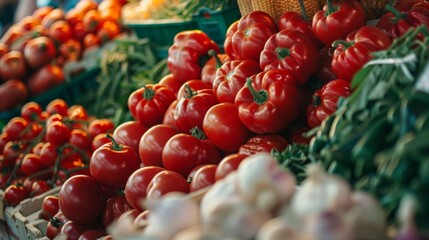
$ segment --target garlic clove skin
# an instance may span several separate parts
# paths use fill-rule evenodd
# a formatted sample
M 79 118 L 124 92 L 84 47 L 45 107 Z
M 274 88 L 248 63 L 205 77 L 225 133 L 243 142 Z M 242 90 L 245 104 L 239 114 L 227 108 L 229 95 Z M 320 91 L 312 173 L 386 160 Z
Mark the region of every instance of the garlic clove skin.
M 171 240 L 221 240 L 225 239 L 225 237 L 218 229 L 202 226 L 204 225 L 197 225 L 199 226 L 192 227 L 180 232 L 174 236 L 175 237 Z
M 296 181 L 294 175 L 281 168 L 275 158 L 271 154 L 265 153 L 259 153 L 250 156 L 243 160 L 237 170 L 237 179 L 238 191 L 242 197 L 262 211 L 271 212 L 286 202 L 288 202 L 295 190 Z
M 276 217 L 271 219 L 264 223 L 258 231 L 257 235 L 256 236 L 256 240 L 298 240 L 301 238 L 300 237 L 299 233 L 295 230 L 288 224 L 286 220 L 280 217 Z

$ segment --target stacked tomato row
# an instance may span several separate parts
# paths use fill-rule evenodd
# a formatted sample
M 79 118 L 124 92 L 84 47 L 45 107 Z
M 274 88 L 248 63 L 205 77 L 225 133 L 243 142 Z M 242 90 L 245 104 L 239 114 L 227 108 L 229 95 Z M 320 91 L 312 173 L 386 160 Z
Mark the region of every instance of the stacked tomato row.
M 119 23 L 121 7 L 123 3 L 116 0 L 104 0 L 99 4 L 92 0 L 82 0 L 75 7 L 67 12 L 59 8 L 45 7 L 39 8 L 30 16 L 24 18 L 9 28 L 0 41 L 0 97 L 5 100 L 0 103 L 0 111 L 8 110 L 24 102 L 30 96 L 36 96 L 57 85 L 62 84 L 65 80 L 63 65 L 72 61 L 78 61 L 89 51 L 116 37 L 122 31 Z

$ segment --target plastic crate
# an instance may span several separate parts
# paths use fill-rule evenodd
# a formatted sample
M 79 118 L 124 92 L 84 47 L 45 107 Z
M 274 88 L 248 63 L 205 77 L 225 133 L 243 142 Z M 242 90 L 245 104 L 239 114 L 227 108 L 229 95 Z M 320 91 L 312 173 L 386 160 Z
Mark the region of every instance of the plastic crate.
M 195 16 L 195 20 L 196 20 L 198 24 L 198 28 L 205 32 L 211 39 L 215 41 L 218 45 L 223 46 L 226 36 L 226 32 L 230 25 L 241 18 L 241 15 L 238 6 L 234 6 L 221 10 L 216 11 L 206 8 L 201 8 Z

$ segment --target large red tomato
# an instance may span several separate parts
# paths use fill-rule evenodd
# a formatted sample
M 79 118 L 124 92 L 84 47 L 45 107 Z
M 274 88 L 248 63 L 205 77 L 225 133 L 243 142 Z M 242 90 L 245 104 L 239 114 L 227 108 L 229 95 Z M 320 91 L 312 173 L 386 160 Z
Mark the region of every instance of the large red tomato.
M 56 215 L 59 211 L 59 200 L 58 196 L 50 195 L 43 198 L 42 205 L 41 213 L 40 213 L 39 217 L 46 220 L 47 221 Z
M 149 184 L 147 188 L 147 199 L 153 199 L 151 200 L 160 199 L 164 195 L 171 192 L 178 192 L 189 193 L 189 185 L 186 179 L 181 175 L 173 171 L 164 170 L 155 175 Z
M 65 77 L 63 69 L 59 66 L 54 64 L 47 64 L 40 69 L 31 76 L 28 80 L 27 84 L 30 92 L 34 95 L 38 95 L 57 85 L 61 84 L 65 81 Z
M 2 100 L 0 102 L 0 111 L 4 111 L 9 110 L 19 105 L 20 104 L 24 103 L 28 96 L 28 92 L 27 88 L 23 82 L 19 80 L 15 79 L 12 79 L 0 85 L 0 95 Z
M 49 63 L 53 60 L 57 53 L 54 41 L 50 37 L 41 36 L 32 39 L 27 43 L 24 49 L 24 56 L 29 66 L 35 69 L 39 69 Z
M 28 197 L 29 197 L 30 192 L 25 188 L 21 185 L 11 185 L 7 187 L 4 192 L 4 199 L 9 205 L 14 206 L 18 205 L 20 202 Z
M 27 69 L 27 65 L 25 61 L 24 56 L 20 51 L 11 51 L 9 52 L 4 54 L 0 59 L 0 79 L 4 81 L 10 80 L 12 79 L 25 80 L 26 74 L 28 73 Z
M 95 178 L 85 175 L 75 175 L 67 180 L 62 186 L 59 195 L 59 202 L 60 210 L 66 218 L 80 224 L 87 224 L 95 222 L 99 217 L 104 207 L 105 201 L 104 201 L 102 188 Z
M 199 165 L 212 164 L 218 164 L 221 159 L 220 150 L 208 140 L 205 137 L 201 130 L 195 129 L 192 135 L 181 133 L 177 134 L 168 140 L 163 150 L 162 155 L 163 166 L 168 170 L 174 171 L 185 177 L 187 177 L 193 168 Z
M 119 219 L 120 216 L 127 211 L 133 209 L 133 208 L 127 200 L 125 196 L 123 195 L 117 195 L 108 199 L 105 205 L 105 207 L 102 214 L 102 223 L 105 229 L 114 221 Z
M 140 211 L 144 211 L 145 209 L 143 205 L 143 201 L 145 200 L 148 186 L 151 181 L 156 174 L 165 170 L 164 168 L 153 166 L 148 166 L 139 169 L 134 172 L 128 179 L 124 190 L 125 196 L 128 202 L 136 209 Z
M 240 164 L 248 155 L 237 153 L 233 154 L 231 154 L 223 158 L 219 164 L 216 170 L 215 177 L 216 181 L 225 177 L 230 173 L 238 169 L 238 168 Z
M 238 150 L 240 146 L 246 142 L 251 136 L 252 138 L 253 133 L 245 127 L 238 117 L 238 110 L 234 103 L 225 102 L 215 105 L 208 110 L 203 121 L 203 128 L 204 132 L 209 140 L 216 146 L 220 149 L 226 152 L 234 152 Z
M 282 136 L 277 134 L 269 134 L 267 135 L 258 135 L 254 136 L 247 141 L 246 143 L 241 146 L 238 152 L 239 153 L 247 155 L 252 155 L 258 153 L 263 153 L 261 152 L 269 153 L 274 149 L 275 149 L 281 152 L 282 151 L 286 148 L 289 144 L 285 137 Z
M 148 129 L 149 128 L 145 126 L 139 122 L 135 121 L 129 121 L 121 124 L 114 130 L 113 135 L 114 139 L 120 144 L 123 144 L 129 146 L 134 149 L 137 154 L 139 150 L 139 143 L 142 136 Z
M 156 166 L 163 167 L 162 160 L 162 152 L 167 141 L 179 132 L 176 129 L 169 125 L 164 124 L 160 124 L 152 127 L 147 131 L 143 135 L 140 140 L 139 145 L 139 151 L 138 151 L 140 159 L 144 166 Z
M 132 148 L 130 146 L 119 144 L 111 137 L 112 142 L 104 145 L 94 151 L 90 161 L 90 171 L 93 177 L 104 186 L 116 189 L 123 189 L 130 175 L 140 167 L 140 160 L 136 151 Z
M 208 187 L 212 185 L 216 182 L 215 175 L 217 167 L 218 166 L 213 164 L 209 164 L 203 166 L 197 170 L 190 183 L 190 192 L 198 191 L 199 190 Z M 188 181 L 189 183 L 189 178 Z
M 69 24 L 66 20 L 60 20 L 55 22 L 54 22 L 50 28 L 48 33 L 51 38 L 55 41 L 60 44 L 65 42 L 71 39 L 72 37 L 72 30 Z

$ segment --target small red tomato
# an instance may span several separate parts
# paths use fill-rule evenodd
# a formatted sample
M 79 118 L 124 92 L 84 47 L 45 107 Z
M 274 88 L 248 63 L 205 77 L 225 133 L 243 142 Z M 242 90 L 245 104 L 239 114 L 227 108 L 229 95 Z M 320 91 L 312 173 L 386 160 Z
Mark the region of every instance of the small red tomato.
M 11 185 L 5 189 L 4 194 L 4 198 L 7 203 L 12 206 L 16 206 L 17 205 L 23 200 L 29 197 L 29 192 L 21 185 Z
M 80 149 L 89 149 L 89 148 L 91 145 L 91 140 L 86 131 L 82 129 L 73 129 L 70 134 L 69 143 L 74 146 Z
M 90 161 L 90 172 L 93 177 L 104 186 L 116 189 L 123 189 L 130 175 L 140 167 L 140 160 L 136 151 L 129 146 L 120 144 L 117 143 L 114 138 L 110 138 L 112 142 L 104 145 L 94 151 Z
M 244 158 L 245 159 L 248 155 L 236 153 L 235 154 L 231 154 L 223 158 L 219 164 L 216 170 L 215 177 L 216 181 L 225 177 L 230 173 L 238 169 L 238 167 Z
M 115 129 L 113 133 L 113 137 L 119 144 L 123 144 L 129 146 L 135 150 L 137 154 L 138 153 L 139 145 L 140 140 L 143 135 L 148 129 L 148 127 L 144 126 L 144 125 L 137 121 L 128 121 L 121 124 Z
M 100 185 L 95 178 L 84 175 L 77 175 L 71 177 L 63 184 L 59 193 L 59 202 L 60 210 L 66 218 L 80 224 L 87 224 L 95 222 L 99 217 L 104 207 L 105 202 L 103 196 L 103 192 Z
M 87 33 L 83 39 L 83 45 L 84 49 L 90 49 L 90 47 L 93 47 L 100 46 L 101 42 L 101 40 L 98 35 L 97 35 L 94 33 Z
M 181 175 L 177 173 L 172 171 L 165 170 L 155 175 L 149 184 L 147 188 L 147 199 L 150 199 L 154 200 L 159 199 L 164 195 L 170 192 L 178 192 L 189 193 L 189 185 L 186 179 Z
M 86 110 L 83 106 L 79 105 L 73 105 L 68 108 L 67 113 L 68 117 L 73 120 L 82 120 L 86 121 L 88 118 L 88 114 Z
M 107 138 L 105 133 L 100 133 L 93 138 L 92 143 L 92 151 L 94 151 L 103 145 L 107 143 L 111 142 L 111 141 L 108 137 Z M 108 133 L 106 134 L 112 137 L 113 135 L 110 133 Z
M 115 128 L 114 124 L 112 120 L 105 118 L 107 119 L 96 119 L 90 122 L 89 126 L 88 127 L 88 133 L 90 134 L 91 138 L 93 138 L 97 135 L 103 133 L 113 132 Z
M 46 105 L 46 110 L 49 114 L 53 115 L 54 114 L 58 114 L 62 116 L 67 116 L 67 113 L 68 105 L 66 101 L 62 99 L 55 99 L 48 103 L 47 107 Z
M 2 96 L 2 101 L 0 101 L 0 111 L 4 111 L 9 110 L 25 102 L 29 94 L 26 85 L 20 80 L 16 79 L 12 79 L 0 85 L 0 96 Z
M 64 123 L 60 121 L 56 121 L 51 123 L 51 124 L 47 126 L 46 135 L 46 140 L 50 142 L 57 145 L 62 145 L 68 141 L 70 137 L 71 132 L 68 126 Z
M 133 173 L 129 177 L 125 186 L 124 192 L 127 200 L 132 206 L 140 211 L 146 210 L 143 205 L 143 201 L 146 199 L 147 188 L 154 176 L 160 172 L 166 170 L 160 167 L 154 166 L 147 166 L 137 170 Z
M 22 117 L 29 121 L 35 120 L 39 118 L 42 113 L 42 108 L 40 104 L 36 102 L 29 102 L 25 104 L 24 104 L 21 109 L 21 117 Z
M 50 195 L 43 198 L 41 212 L 39 217 L 46 220 L 47 221 L 56 215 L 59 211 L 59 200 L 57 196 Z
M 11 51 L 9 52 L 4 54 L 0 59 L 0 75 L 2 80 L 5 81 L 13 79 L 21 80 L 21 81 L 25 80 L 26 74 L 28 73 L 27 66 L 24 56 L 20 51 Z
M 34 69 L 38 69 L 46 65 L 51 62 L 54 58 L 56 56 L 57 52 L 54 41 L 50 38 L 44 36 L 40 36 L 32 39 L 27 43 L 24 49 L 24 56 L 29 66 Z
M 107 229 L 111 223 L 117 220 L 118 220 L 121 215 L 129 210 L 133 209 L 133 208 L 128 202 L 125 196 L 123 195 L 117 195 L 108 199 L 105 205 L 105 207 L 102 214 L 102 223 L 104 228 Z
M 69 24 L 66 20 L 61 20 L 54 22 L 50 28 L 48 33 L 51 38 L 59 44 L 61 44 L 71 39 L 72 37 L 72 30 Z
M 27 120 L 22 117 L 15 117 L 10 120 L 9 121 L 3 129 L 3 132 L 7 134 L 7 135 L 10 140 L 19 140 L 21 137 L 21 135 L 24 130 L 29 124 Z
M 29 153 L 25 155 L 21 164 L 20 169 L 25 176 L 29 176 L 45 169 L 45 166 L 41 163 L 40 158 L 40 156 L 33 153 Z
M 61 56 L 68 60 L 78 60 L 81 58 L 82 50 L 82 44 L 77 40 L 73 38 L 70 38 L 70 39 L 62 43 L 61 44 L 59 49 Z
M 47 223 L 46 236 L 50 239 L 54 239 L 60 234 L 61 230 L 65 223 L 66 223 L 69 221 L 60 210 L 58 212 L 54 217 L 50 218 L 48 224 Z
M 215 175 L 217 167 L 217 165 L 209 164 L 210 165 L 205 165 L 198 169 L 195 173 L 195 174 L 191 180 L 190 185 L 190 192 L 198 191 L 199 190 L 208 187 L 212 185 L 216 182 Z
M 52 187 L 47 181 L 43 180 L 36 180 L 38 181 L 34 181 L 32 185 L 32 189 L 30 193 L 30 196 L 34 197 L 44 193 L 52 189 Z
M 102 22 L 101 16 L 99 11 L 97 10 L 91 10 L 84 14 L 82 21 L 84 25 L 84 30 L 89 33 L 96 33 L 100 27 Z
M 40 162 L 46 167 L 50 167 L 54 166 L 55 162 L 56 161 L 58 157 L 57 148 L 58 146 L 55 144 L 50 142 L 46 142 L 43 146 L 40 153 Z

